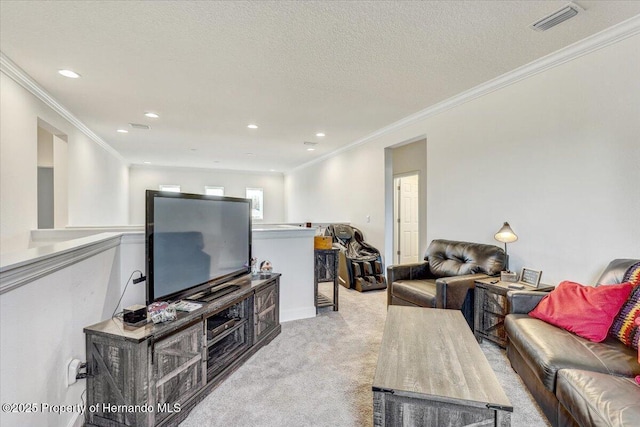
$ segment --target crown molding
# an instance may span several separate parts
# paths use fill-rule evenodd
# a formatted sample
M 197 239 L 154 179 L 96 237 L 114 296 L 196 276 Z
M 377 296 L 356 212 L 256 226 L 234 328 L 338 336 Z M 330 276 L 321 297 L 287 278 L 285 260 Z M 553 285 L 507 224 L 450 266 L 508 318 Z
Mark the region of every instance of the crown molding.
M 513 84 L 613 44 L 630 37 L 640 34 L 640 14 L 570 45 L 481 84 L 393 123 L 347 145 L 289 170 L 287 174 L 303 169 L 361 145 L 388 133 L 398 130 L 416 123 Z
M 271 171 L 251 170 L 237 169 L 215 168 L 192 166 L 169 165 L 159 164 L 148 164 L 130 163 L 130 168 L 133 169 L 143 170 L 164 169 L 170 169 L 180 171 L 194 171 L 194 170 L 211 173 L 224 173 L 235 174 L 269 176 L 282 176 L 284 173 L 280 171 Z
M 127 165 L 128 163 L 119 152 L 114 149 L 106 142 L 96 134 L 79 119 L 65 107 L 61 104 L 31 77 L 8 57 L 4 53 L 0 51 L 0 71 L 15 81 L 53 110 L 69 122 L 106 151 Z

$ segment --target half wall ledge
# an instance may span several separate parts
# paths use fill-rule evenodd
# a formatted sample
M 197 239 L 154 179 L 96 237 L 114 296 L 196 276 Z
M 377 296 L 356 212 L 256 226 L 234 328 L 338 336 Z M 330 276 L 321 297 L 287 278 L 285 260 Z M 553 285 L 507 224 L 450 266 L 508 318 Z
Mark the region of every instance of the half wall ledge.
M 45 276 L 120 245 L 124 233 L 102 233 L 91 236 L 60 242 L 45 246 L 37 247 L 14 253 L 3 254 L 0 258 L 0 295 L 5 293 Z

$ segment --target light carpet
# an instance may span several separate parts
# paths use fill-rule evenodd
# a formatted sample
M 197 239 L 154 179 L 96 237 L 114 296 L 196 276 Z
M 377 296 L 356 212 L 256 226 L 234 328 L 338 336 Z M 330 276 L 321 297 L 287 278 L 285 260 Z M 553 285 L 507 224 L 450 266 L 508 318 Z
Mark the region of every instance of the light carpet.
M 285 426 L 332 426 L 358 427 L 372 425 L 372 383 L 386 315 L 386 290 L 361 293 L 340 287 L 340 309 L 337 313 L 323 307 L 317 317 L 283 323 L 281 334 L 265 347 L 261 349 L 194 408 L 187 418 L 181 423 L 181 427 L 232 426 L 280 427 Z M 510 366 L 504 350 L 484 340 L 481 347 L 514 408 L 511 426 L 522 427 L 545 427 L 549 424 L 522 382 Z M 330 284 L 320 284 L 322 292 L 330 296 Z

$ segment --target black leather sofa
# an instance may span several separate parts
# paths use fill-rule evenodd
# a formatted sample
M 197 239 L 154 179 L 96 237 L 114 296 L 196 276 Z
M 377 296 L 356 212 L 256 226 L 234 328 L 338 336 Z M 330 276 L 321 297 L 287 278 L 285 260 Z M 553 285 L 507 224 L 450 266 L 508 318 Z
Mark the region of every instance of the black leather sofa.
M 507 354 L 513 368 L 520 376 L 553 426 L 640 426 L 640 387 L 635 382 L 633 377 L 640 374 L 637 351 L 629 348 L 616 339 L 609 337 L 601 343 L 593 342 L 527 315 L 546 294 L 526 291 L 511 291 L 507 294 L 511 304 L 511 314 L 506 315 L 505 326 L 508 338 Z M 598 285 L 620 283 L 626 270 L 639 260 L 618 259 L 611 262 L 598 281 Z
M 387 267 L 387 305 L 403 305 L 424 307 L 458 309 L 462 311 L 469 325 L 473 330 L 473 300 L 475 280 L 498 274 L 504 268 L 506 256 L 503 250 L 497 246 L 475 243 L 445 240 L 433 240 L 427 249 L 423 262 L 412 264 L 396 265 Z

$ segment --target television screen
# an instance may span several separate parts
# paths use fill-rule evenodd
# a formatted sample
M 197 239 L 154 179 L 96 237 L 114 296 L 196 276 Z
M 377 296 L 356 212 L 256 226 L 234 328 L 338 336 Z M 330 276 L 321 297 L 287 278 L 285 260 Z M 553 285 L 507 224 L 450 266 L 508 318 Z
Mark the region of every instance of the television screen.
M 251 202 L 247 199 L 154 191 L 147 190 L 146 231 L 147 263 L 147 303 L 160 300 L 176 300 L 250 271 L 251 243 Z

